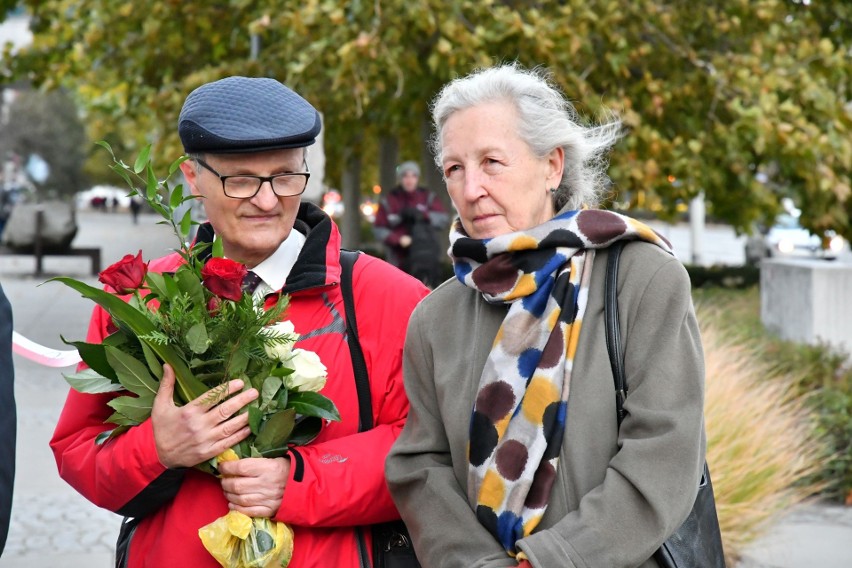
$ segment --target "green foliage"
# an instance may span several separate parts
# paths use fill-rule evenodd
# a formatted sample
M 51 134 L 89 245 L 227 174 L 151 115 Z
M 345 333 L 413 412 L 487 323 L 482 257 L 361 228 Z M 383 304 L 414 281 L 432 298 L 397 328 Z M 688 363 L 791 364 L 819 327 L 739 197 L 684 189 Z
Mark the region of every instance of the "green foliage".
M 693 293 L 696 303 L 702 309 L 702 317 L 735 341 L 752 346 L 751 352 L 762 360 L 768 369 L 767 380 L 780 376 L 789 376 L 795 378 L 794 389 L 811 411 L 817 433 L 828 449 L 824 467 L 805 481 L 821 486 L 824 496 L 842 501 L 852 495 L 852 402 L 852 357 L 826 345 L 807 345 L 782 340 L 767 332 L 761 324 L 759 312 L 760 300 L 758 287 L 743 290 L 725 290 L 718 288 L 695 289 Z
M 813 477 L 813 481 L 825 484 L 824 494 L 831 499 L 848 503 L 852 495 L 852 393 L 849 388 L 825 388 L 819 390 L 813 403 L 817 419 L 817 431 L 821 438 L 826 440 L 831 458 L 823 470 Z
M 719 265 L 708 267 L 697 265 L 686 265 L 685 267 L 690 277 L 692 288 L 708 287 L 712 286 L 726 288 L 746 288 L 751 287 L 759 283 L 760 277 L 759 267 L 752 265 L 739 266 L 727 265 Z
M 640 0 L 567 0 L 563 2 L 388 0 L 381 2 L 341 2 L 329 0 L 211 3 L 157 2 L 140 11 L 132 3 L 100 0 L 26 0 L 33 15 L 34 46 L 14 57 L 6 57 L 12 76 L 30 76 L 46 86 L 68 86 L 85 106 L 92 138 L 125 144 L 134 151 L 155 140 L 167 156 L 178 154 L 175 122 L 181 103 L 190 90 L 207 81 L 234 74 L 277 77 L 304 95 L 324 113 L 329 185 L 339 185 L 347 150 L 364 156 L 365 179 L 378 179 L 374 165 L 380 138 L 399 136 L 401 155 L 416 156 L 428 103 L 444 83 L 479 66 L 515 59 L 528 66 L 544 65 L 585 115 L 614 110 L 631 131 L 612 157 L 613 197 L 658 209 L 661 215 L 674 215 L 677 205 L 704 191 L 712 214 L 747 232 L 754 222 L 776 214 L 780 197 L 792 195 L 803 210 L 803 222 L 814 231 L 832 227 L 852 238 L 852 135 L 852 110 L 849 105 L 852 70 L 851 4 L 776 0 L 699 3 Z M 255 58 L 250 50 L 252 33 L 262 46 Z

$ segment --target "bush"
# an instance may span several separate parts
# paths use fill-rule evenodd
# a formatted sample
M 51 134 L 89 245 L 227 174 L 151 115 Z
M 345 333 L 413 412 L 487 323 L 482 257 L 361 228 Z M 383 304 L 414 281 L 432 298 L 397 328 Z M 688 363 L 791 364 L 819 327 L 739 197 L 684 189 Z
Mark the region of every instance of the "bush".
M 750 287 L 759 283 L 760 275 L 759 268 L 753 265 L 737 266 L 727 266 L 719 265 L 708 267 L 696 265 L 685 265 L 693 288 L 715 287 L 740 289 Z
M 813 428 L 824 443 L 825 458 L 821 469 L 807 478 L 804 482 L 820 485 L 822 497 L 842 502 L 852 500 L 852 362 L 847 354 L 826 345 L 808 345 L 782 340 L 765 330 L 760 320 L 760 300 L 758 287 L 737 291 L 717 289 L 695 290 L 694 295 L 701 314 L 702 323 L 713 325 L 731 341 L 750 345 L 754 353 L 765 366 L 767 378 L 791 375 L 796 396 L 802 399 L 814 415 Z
M 719 518 L 728 564 L 733 565 L 743 546 L 757 538 L 777 515 L 816 492 L 815 473 L 821 470 L 822 448 L 802 400 L 796 396 L 795 379 L 790 377 L 766 378 L 772 374 L 768 366 L 753 349 L 734 339 L 716 324 L 703 324 L 702 329 L 706 369 L 706 390 L 705 413 L 708 438 L 707 461 L 711 471 Z M 713 320 L 700 315 L 701 322 Z

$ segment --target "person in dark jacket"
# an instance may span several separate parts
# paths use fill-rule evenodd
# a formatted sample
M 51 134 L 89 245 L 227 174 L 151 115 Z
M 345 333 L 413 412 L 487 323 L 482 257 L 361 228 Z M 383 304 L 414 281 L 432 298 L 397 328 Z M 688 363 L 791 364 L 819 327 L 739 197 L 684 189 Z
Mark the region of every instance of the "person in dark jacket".
M 421 283 L 379 259 L 361 255 L 353 270 L 352 289 L 360 340 L 370 382 L 374 428 L 360 433 L 356 386 L 347 340 L 341 289 L 340 234 L 332 220 L 317 206 L 300 201 L 309 176 L 305 159 L 306 147 L 313 144 L 321 128 L 320 115 L 306 100 L 274 79 L 231 77 L 200 86 L 186 98 L 177 128 L 189 159 L 180 165 L 190 190 L 202 200 L 209 223 L 200 226 L 196 242 L 222 241 L 225 256 L 243 263 L 257 276 L 253 293 L 269 307 L 281 292 L 290 296 L 286 317 L 300 336 L 297 346 L 316 353 L 327 368 L 329 379 L 321 392 L 336 404 L 342 420 L 324 424 L 316 439 L 278 458 L 247 458 L 219 464 L 221 479 L 194 468 L 247 437 L 247 414 L 238 411 L 260 394 L 250 388 L 213 407 L 201 399 L 177 408 L 172 401 L 173 372 L 165 372 L 149 419 L 101 446 L 94 442 L 110 425 L 103 423 L 112 412 L 109 395 L 84 394 L 71 390 L 51 443 L 61 476 L 94 504 L 135 519 L 135 528 L 124 530 L 117 556 L 124 567 L 137 568 L 176 566 L 218 568 L 219 564 L 203 547 L 197 530 L 232 510 L 287 523 L 294 532 L 294 552 L 288 568 L 358 567 L 369 565 L 369 536 L 362 544 L 360 527 L 399 518 L 384 481 L 383 468 L 387 452 L 403 426 L 409 408 L 401 377 L 402 344 L 409 314 L 427 291 Z M 96 307 L 87 341 L 102 342 L 108 332 L 109 314 Z M 149 272 L 173 272 L 184 261 L 177 253 L 149 262 Z
M 397 167 L 398 185 L 391 190 L 381 199 L 374 224 L 374 232 L 377 240 L 385 245 L 389 262 L 422 281 L 428 286 L 433 287 L 439 283 L 441 250 L 436 231 L 447 226 L 448 215 L 444 206 L 434 193 L 419 185 L 420 169 L 417 163 L 407 160 Z
M 16 433 L 16 406 L 14 396 L 14 370 L 12 358 L 12 340 L 13 322 L 11 306 L 0 284 L 0 555 L 4 549 L 8 533 L 10 520 L 15 469 Z

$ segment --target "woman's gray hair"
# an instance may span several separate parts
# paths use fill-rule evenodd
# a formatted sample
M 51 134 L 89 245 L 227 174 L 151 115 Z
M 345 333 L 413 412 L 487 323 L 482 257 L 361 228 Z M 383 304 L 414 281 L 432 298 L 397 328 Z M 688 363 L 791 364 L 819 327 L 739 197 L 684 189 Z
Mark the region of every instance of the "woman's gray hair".
M 597 206 L 610 181 L 605 171 L 608 164 L 606 152 L 624 134 L 620 120 L 614 119 L 596 126 L 584 126 L 573 106 L 552 83 L 548 73 L 540 68 L 529 70 L 521 68 L 516 62 L 477 70 L 464 77 L 458 78 L 444 86 L 431 105 L 435 133 L 430 143 L 437 167 L 443 172 L 442 133 L 447 120 L 455 112 L 489 102 L 508 101 L 516 107 L 519 119 L 518 134 L 527 144 L 533 154 L 541 158 L 546 156 L 557 147 L 562 147 L 565 155 L 563 176 L 554 196 L 555 209 L 559 211 L 567 204 L 572 209 L 579 209 L 582 205 Z

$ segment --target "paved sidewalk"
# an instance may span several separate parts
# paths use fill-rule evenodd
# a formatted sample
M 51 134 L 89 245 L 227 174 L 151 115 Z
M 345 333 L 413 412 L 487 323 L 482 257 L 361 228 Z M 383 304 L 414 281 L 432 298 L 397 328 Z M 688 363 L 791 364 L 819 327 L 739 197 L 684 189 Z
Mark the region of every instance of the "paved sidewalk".
M 48 443 L 68 389 L 59 369 L 49 369 L 15 356 L 18 416 L 17 469 L 11 528 L 0 568 L 108 568 L 113 566 L 113 550 L 120 520 L 118 516 L 96 507 L 84 499 L 59 478 Z M 786 517 L 748 550 L 740 568 L 852 568 L 852 508 L 815 504 L 803 508 Z M 69 349 L 60 342 L 60 334 L 70 340 L 83 339 L 92 303 L 60 283 L 40 284 L 47 278 L 33 279 L 34 259 L 23 256 L 0 256 L 0 280 L 12 303 L 16 331 L 37 342 L 58 349 Z M 163 254 L 178 243 L 169 229 L 155 224 L 158 216 L 141 215 L 139 225 L 131 225 L 129 214 L 80 213 L 80 230 L 75 246 L 102 246 L 104 268 L 125 254 L 142 250 L 146 260 Z M 70 275 L 96 286 L 96 279 L 88 274 L 88 259 L 47 257 L 44 267 L 51 275 Z
M 59 478 L 55 462 L 48 444 L 69 388 L 61 375 L 74 368 L 52 369 L 41 366 L 15 355 L 15 385 L 18 419 L 16 475 L 10 531 L 0 563 L 0 568 L 108 568 L 114 565 L 113 552 L 121 518 L 90 503 Z M 81 297 L 78 293 L 58 282 L 43 283 L 48 277 L 59 275 L 73 276 L 93 286 L 101 286 L 89 272 L 89 260 L 84 258 L 45 257 L 43 267 L 47 274 L 37 279 L 32 275 L 36 264 L 32 256 L 0 256 L 0 281 L 12 304 L 15 330 L 36 342 L 57 349 L 71 349 L 61 342 L 60 334 L 69 340 L 84 340 L 93 303 Z M 178 241 L 169 228 L 155 223 L 161 218 L 153 214 L 140 216 L 139 225 L 132 225 L 129 213 L 101 213 L 82 211 L 78 219 L 80 230 L 73 244 L 80 247 L 101 246 L 103 268 L 127 254 L 134 254 L 141 248 L 146 260 L 162 255 L 178 245 Z

